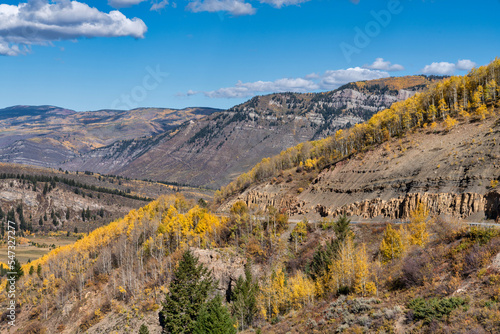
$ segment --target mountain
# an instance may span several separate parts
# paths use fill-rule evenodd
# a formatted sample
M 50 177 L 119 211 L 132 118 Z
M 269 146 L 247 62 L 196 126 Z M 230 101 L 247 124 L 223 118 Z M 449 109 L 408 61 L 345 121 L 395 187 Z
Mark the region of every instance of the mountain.
M 202 118 L 218 110 L 209 108 L 188 108 L 180 110 L 157 108 L 143 108 L 126 111 L 114 110 L 105 110 L 85 112 L 78 112 L 51 106 L 16 106 L 0 110 L 0 161 L 5 162 L 26 164 L 47 167 L 59 168 L 63 162 L 100 147 L 105 146 L 120 140 L 127 140 L 140 137 L 156 135 L 170 130 L 189 120 Z
M 14 106 L 2 109 L 0 109 L 0 120 L 4 120 L 9 118 L 28 117 L 32 117 L 45 118 L 51 115 L 60 115 L 64 116 L 67 115 L 71 115 L 75 113 L 75 111 L 61 108 L 53 106 Z
M 327 137 L 340 129 L 364 121 L 376 112 L 389 107 L 395 102 L 403 100 L 411 96 L 439 78 L 420 76 L 406 77 L 381 79 L 374 81 L 365 81 L 347 85 L 330 92 L 313 94 L 285 93 L 257 96 L 242 104 L 225 111 L 217 112 L 196 121 L 189 121 L 173 131 L 146 138 L 142 138 L 117 142 L 105 147 L 98 148 L 64 163 L 62 168 L 72 170 L 93 170 L 101 173 L 121 175 L 141 179 L 150 179 L 204 186 L 216 189 L 228 183 L 263 158 L 274 155 L 301 142 Z
M 478 221 L 485 219 L 496 219 L 500 214 L 500 195 L 496 187 L 499 181 L 500 131 L 498 88 L 494 74 L 500 64 L 497 60 L 488 66 L 473 70 L 468 76 L 447 78 L 430 86 L 427 90 L 374 115 L 370 120 L 325 139 L 304 143 L 263 161 L 218 192 L 217 197 L 224 211 L 240 200 L 263 211 L 270 205 L 298 219 L 306 218 L 316 220 L 347 214 L 357 221 L 390 220 L 406 220 L 419 203 L 425 203 L 434 215 Z
M 163 333 L 166 329 L 163 309 L 169 309 L 169 323 L 178 316 L 193 322 L 202 321 L 208 297 L 198 298 L 189 318 L 177 313 L 167 301 L 174 299 L 182 283 L 194 292 L 200 279 L 190 268 L 197 265 L 204 278 L 215 282 L 210 298 L 217 294 L 234 317 L 235 328 L 245 333 L 498 333 L 500 308 L 497 302 L 500 289 L 500 228 L 492 221 L 473 227 L 461 218 L 498 219 L 500 206 L 499 182 L 500 92 L 500 58 L 488 66 L 475 69 L 466 76 L 449 78 L 431 85 L 426 90 L 375 114 L 367 121 L 337 132 L 333 136 L 299 144 L 261 162 L 218 191 L 219 215 L 178 194 L 163 196 L 115 221 L 24 265 L 16 282 L 3 278 L 0 287 L 16 285 L 16 303 L 11 302 L 7 288 L 0 289 L 0 305 L 5 308 L 0 325 L 0 330 L 8 332 L 10 308 L 15 310 L 16 324 L 26 333 L 110 333 L 141 332 Z M 189 302 L 189 296 L 182 295 L 173 305 Z M 286 211 L 298 216 L 289 221 Z M 219 324 L 216 316 L 209 319 L 215 325 Z M 283 192 L 292 197 L 283 200 Z

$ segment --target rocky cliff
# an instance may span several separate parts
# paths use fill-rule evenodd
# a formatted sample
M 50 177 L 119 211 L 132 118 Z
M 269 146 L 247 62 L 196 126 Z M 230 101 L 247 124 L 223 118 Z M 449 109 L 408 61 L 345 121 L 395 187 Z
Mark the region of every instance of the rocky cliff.
M 318 220 L 324 217 L 333 217 L 343 214 L 355 217 L 356 220 L 373 219 L 406 219 L 419 202 L 425 202 L 433 214 L 476 220 L 487 218 L 496 219 L 499 214 L 499 193 L 495 182 L 500 176 L 500 121 L 494 116 L 484 121 L 472 123 L 464 122 L 449 131 L 443 128 L 423 129 L 399 139 L 393 139 L 385 144 L 357 154 L 334 165 L 312 176 L 311 181 L 304 185 L 295 180 L 303 174 L 289 171 L 294 180 L 290 182 L 275 180 L 252 187 L 224 205 L 221 209 L 226 209 L 236 201 L 242 200 L 263 210 L 270 204 L 286 211 L 293 217 Z

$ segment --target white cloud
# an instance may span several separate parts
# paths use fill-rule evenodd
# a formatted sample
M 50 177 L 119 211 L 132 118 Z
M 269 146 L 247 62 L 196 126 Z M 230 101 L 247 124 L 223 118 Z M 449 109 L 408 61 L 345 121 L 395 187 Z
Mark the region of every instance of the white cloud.
M 130 7 L 138 4 L 147 0 L 108 0 L 108 4 L 113 7 L 116 8 L 121 8 Z
M 478 65 L 474 62 L 470 60 L 465 59 L 463 60 L 458 60 L 456 67 L 459 70 L 464 70 L 469 71 L 473 68 L 477 66 Z
M 152 5 L 150 9 L 152 11 L 159 11 L 164 8 L 169 4 L 169 1 L 167 0 L 163 0 L 159 2 L 156 2 L 152 3 Z
M 46 0 L 29 0 L 28 2 L 15 5 L 0 4 L 0 55 L 8 55 L 13 56 L 28 52 L 31 45 L 46 45 L 59 40 L 69 40 L 81 38 L 130 36 L 136 38 L 143 38 L 147 28 L 143 21 L 137 18 L 129 19 L 117 10 L 106 13 L 80 2 L 63 0 L 50 3 Z
M 363 68 L 386 71 L 400 71 L 404 70 L 404 66 L 397 64 L 393 64 L 389 61 L 384 61 L 384 59 L 382 58 L 376 58 L 376 59 L 373 64 L 369 65 L 364 65 Z
M 306 74 L 305 79 L 316 79 L 320 78 L 320 75 L 316 73 L 311 73 L 307 75 Z
M 299 78 L 284 78 L 274 81 L 261 81 L 245 83 L 239 81 L 234 87 L 222 88 L 215 91 L 205 92 L 205 95 L 211 98 L 241 98 L 251 96 L 257 93 L 272 92 L 296 92 L 313 91 L 319 89 L 318 84 L 310 80 Z M 189 96 L 192 91 L 189 91 L 188 94 Z
M 422 71 L 425 74 L 446 75 L 451 75 L 455 72 L 456 66 L 455 64 L 447 62 L 433 62 L 432 64 L 428 65 L 425 66 Z
M 256 10 L 252 5 L 241 0 L 205 0 L 203 1 L 198 0 L 189 3 L 186 8 L 196 13 L 199 12 L 214 12 L 225 11 L 230 13 L 235 16 L 246 15 L 251 15 L 255 14 Z
M 358 67 L 354 67 L 356 68 L 351 68 L 339 70 L 330 70 L 325 72 L 320 83 L 321 88 L 326 89 L 334 89 L 344 84 L 351 82 L 369 80 L 384 78 L 390 76 L 389 73 L 383 71 L 366 69 Z
M 446 62 L 434 62 L 430 65 L 426 65 L 422 70 L 423 74 L 446 75 L 453 75 L 456 70 L 470 70 L 478 64 L 470 60 L 463 59 L 465 60 L 458 60 L 457 64 Z
M 310 1 L 311 0 L 260 0 L 261 3 L 264 3 L 269 4 L 276 8 L 280 8 L 284 6 L 294 5 L 298 5 L 302 3 Z
M 355 81 L 376 79 L 388 77 L 389 73 L 375 70 L 364 69 L 358 67 L 341 70 L 327 71 L 322 75 L 316 74 L 310 74 L 303 78 L 284 78 L 273 81 L 239 82 L 235 86 L 222 88 L 213 91 L 203 92 L 189 90 L 184 96 L 191 96 L 197 94 L 203 94 L 208 97 L 213 98 L 246 98 L 261 93 L 288 92 L 310 92 L 322 89 L 328 90 L 337 88 L 346 83 Z

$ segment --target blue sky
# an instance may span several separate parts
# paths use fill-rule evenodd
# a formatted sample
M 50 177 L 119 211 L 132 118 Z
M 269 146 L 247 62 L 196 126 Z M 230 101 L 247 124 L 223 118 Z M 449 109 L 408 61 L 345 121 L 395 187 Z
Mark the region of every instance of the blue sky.
M 51 104 L 80 111 L 112 108 L 127 109 L 138 107 L 173 107 L 203 106 L 227 108 L 244 101 L 252 96 L 281 91 L 298 91 L 305 92 L 331 90 L 348 81 L 414 74 L 463 74 L 474 65 L 485 65 L 500 54 L 500 24 L 498 20 L 500 1 L 494 0 L 472 3 L 468 1 L 426 0 L 401 1 L 297 0 L 167 0 L 52 1 L 42 0 L 2 1 L 0 5 L 0 108 L 19 104 L 34 105 Z

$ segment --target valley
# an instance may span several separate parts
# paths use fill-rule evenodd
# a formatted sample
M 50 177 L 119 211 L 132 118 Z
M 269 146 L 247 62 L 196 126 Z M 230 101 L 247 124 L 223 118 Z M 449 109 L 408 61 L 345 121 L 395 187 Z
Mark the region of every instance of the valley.
M 263 158 L 239 176 L 233 175 L 214 193 L 207 189 L 158 183 L 96 173 L 46 169 L 5 164 L 0 195 L 18 205 L 6 215 L 30 224 L 26 217 L 50 213 L 51 220 L 40 217 L 42 236 L 26 232 L 24 243 L 55 236 L 61 241 L 49 253 L 39 252 L 40 257 L 13 267 L 18 274 L 17 286 L 21 287 L 15 308 L 23 333 L 123 333 L 143 331 L 166 333 L 176 326 L 178 317 L 183 317 L 182 329 L 216 325 L 217 332 L 268 333 L 364 333 L 494 332 L 499 318 L 500 229 L 494 224 L 500 210 L 499 179 L 500 90 L 497 84 L 500 64 L 498 59 L 486 67 L 475 69 L 463 77 L 451 77 L 430 84 L 424 90 L 377 112 L 367 120 L 349 127 L 328 127 L 329 135 L 324 137 L 310 127 L 310 140 L 293 145 L 292 140 L 276 155 Z M 250 122 L 233 109 L 230 120 L 220 112 L 185 124 L 155 141 L 179 139 L 179 147 L 198 147 L 199 155 L 219 133 L 214 130 L 236 123 L 231 131 L 241 134 L 238 122 Z M 144 158 L 144 174 L 155 170 L 156 158 L 171 156 L 167 151 L 150 158 L 146 149 L 132 163 Z M 0 302 L 4 307 L 9 302 L 5 284 L 0 284 Z M 278 121 L 263 113 L 254 127 Z M 134 138 L 127 147 L 147 147 Z M 70 229 L 48 228 L 50 220 Z M 299 101 L 289 96 L 291 104 L 305 104 L 306 94 Z M 184 168 L 181 172 L 197 176 L 196 168 Z M 488 221 L 488 225 L 470 226 L 468 222 Z M 99 220 L 109 214 L 118 216 L 111 221 Z M 22 258 L 34 255 L 34 249 L 27 249 Z M 24 206 L 30 206 L 34 211 L 24 213 Z M 69 212 L 69 220 L 57 217 Z M 206 161 L 201 160 L 200 166 L 211 167 Z M 202 130 L 195 128 L 208 119 Z M 366 87 L 356 83 L 361 92 Z

